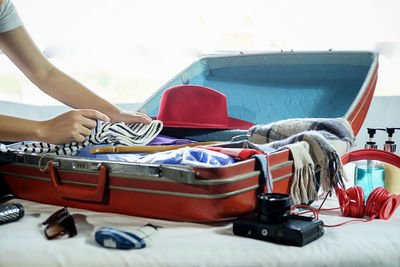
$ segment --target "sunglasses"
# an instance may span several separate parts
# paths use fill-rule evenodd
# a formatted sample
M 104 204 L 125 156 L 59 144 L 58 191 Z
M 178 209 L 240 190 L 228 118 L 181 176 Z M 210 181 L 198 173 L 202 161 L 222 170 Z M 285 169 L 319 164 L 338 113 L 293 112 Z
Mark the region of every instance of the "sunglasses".
M 47 219 L 41 225 L 47 225 L 45 229 L 44 228 L 44 233 L 47 239 L 50 240 L 66 235 L 67 233 L 69 238 L 73 237 L 77 235 L 77 231 L 74 220 L 72 216 L 66 207 L 64 207 L 54 213 Z

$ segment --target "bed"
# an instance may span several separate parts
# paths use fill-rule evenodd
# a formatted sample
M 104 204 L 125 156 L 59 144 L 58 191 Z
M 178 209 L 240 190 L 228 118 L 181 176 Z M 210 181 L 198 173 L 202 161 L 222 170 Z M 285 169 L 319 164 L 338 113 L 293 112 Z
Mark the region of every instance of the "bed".
M 21 203 L 25 209 L 25 216 L 17 222 L 0 225 L 0 266 L 400 266 L 400 210 L 397 210 L 389 220 L 376 219 L 370 222 L 356 222 L 337 227 L 325 227 L 325 232 L 322 237 L 302 247 L 289 246 L 236 236 L 232 233 L 232 221 L 207 224 L 168 221 L 68 208 L 75 220 L 79 235 L 74 237 L 48 241 L 43 234 L 42 222 L 60 207 L 19 199 L 8 201 Z M 134 250 L 120 250 L 103 248 L 94 241 L 94 233 L 100 226 L 111 226 L 128 232 L 147 223 L 162 226 L 154 237 L 150 247 Z M 341 215 L 339 210 L 322 212 L 319 217 L 328 225 L 340 223 L 351 219 Z M 332 196 L 325 202 L 324 207 L 338 207 L 336 196 Z M 346 164 L 346 172 L 351 173 L 354 166 Z M 313 204 L 317 208 L 321 201 Z

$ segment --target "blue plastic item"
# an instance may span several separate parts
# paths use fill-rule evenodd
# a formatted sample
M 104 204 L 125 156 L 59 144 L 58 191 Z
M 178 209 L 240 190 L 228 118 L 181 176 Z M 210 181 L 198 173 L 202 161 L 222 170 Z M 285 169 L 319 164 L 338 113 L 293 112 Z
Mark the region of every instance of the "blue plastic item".
M 384 187 L 385 183 L 385 170 L 382 163 L 374 161 L 369 160 L 367 161 L 362 161 L 358 162 L 355 169 L 354 182 L 355 186 L 360 186 L 363 190 L 365 198 L 365 203 L 369 195 L 375 188 L 380 187 Z
M 123 249 L 140 249 L 146 247 L 150 237 L 157 229 L 154 225 L 149 224 L 144 226 L 143 226 L 136 229 L 132 232 L 128 232 L 124 231 L 111 227 L 102 227 L 98 229 L 95 233 L 95 239 L 97 243 L 106 248 Z

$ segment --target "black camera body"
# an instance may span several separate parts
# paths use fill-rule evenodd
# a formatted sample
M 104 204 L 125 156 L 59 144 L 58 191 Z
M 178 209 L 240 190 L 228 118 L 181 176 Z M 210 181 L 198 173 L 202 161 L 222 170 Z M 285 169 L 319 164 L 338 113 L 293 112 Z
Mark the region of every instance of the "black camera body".
M 323 235 L 324 231 L 323 221 L 311 217 L 292 215 L 289 214 L 290 204 L 290 197 L 285 194 L 271 193 L 269 194 L 262 194 L 258 197 L 259 205 L 259 210 L 258 214 L 253 214 L 247 215 L 238 219 L 233 222 L 233 233 L 236 235 L 289 245 L 299 246 L 303 246 L 317 239 Z

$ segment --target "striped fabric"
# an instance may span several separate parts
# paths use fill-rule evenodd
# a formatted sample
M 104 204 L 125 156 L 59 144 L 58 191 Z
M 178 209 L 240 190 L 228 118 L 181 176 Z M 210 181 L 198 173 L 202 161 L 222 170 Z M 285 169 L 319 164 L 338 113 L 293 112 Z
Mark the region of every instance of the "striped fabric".
M 75 155 L 78 151 L 84 147 L 91 145 L 106 144 L 118 146 L 145 146 L 159 134 L 164 126 L 160 120 L 154 120 L 149 124 L 143 124 L 139 123 L 127 125 L 123 122 L 117 123 L 107 123 L 98 120 L 95 127 L 92 131 L 90 135 L 86 137 L 85 141 L 80 143 L 76 142 L 68 143 L 70 144 L 57 145 L 41 142 L 21 142 L 8 145 L 0 144 L 0 152 L 18 152 L 16 151 L 31 153 L 49 153 L 59 155 Z

